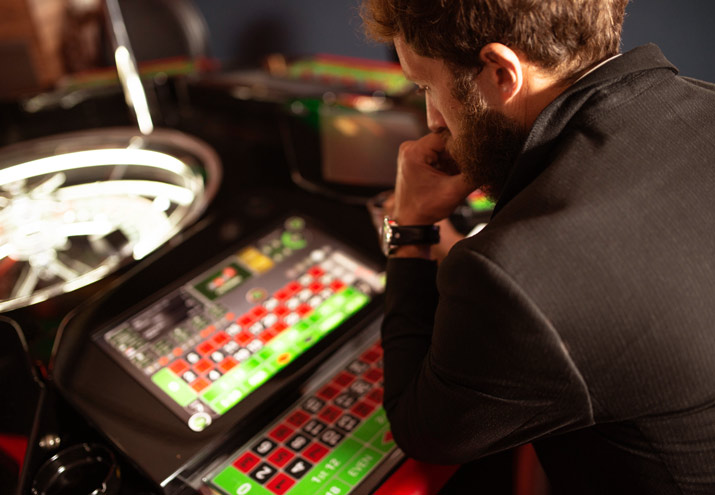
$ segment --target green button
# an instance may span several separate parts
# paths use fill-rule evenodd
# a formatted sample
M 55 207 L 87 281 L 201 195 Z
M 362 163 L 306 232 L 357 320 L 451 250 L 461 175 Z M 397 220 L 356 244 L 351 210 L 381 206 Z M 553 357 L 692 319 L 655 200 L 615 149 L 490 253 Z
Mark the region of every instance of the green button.
M 389 428 L 389 424 L 383 408 L 379 408 L 353 433 L 353 437 L 368 443 L 380 433 L 387 430 Z
M 292 328 L 294 328 L 300 332 L 307 330 L 312 327 L 311 322 L 310 322 L 306 320 L 301 320 Z
M 383 457 L 383 454 L 371 448 L 366 447 L 348 464 L 343 469 L 339 474 L 340 479 L 352 485 L 358 484 L 377 464 Z
M 314 325 L 329 316 L 334 312 L 333 306 L 327 305 L 327 301 L 321 305 L 314 309 L 313 313 L 310 314 L 306 319 L 307 322 Z
M 346 291 L 342 291 L 342 292 L 335 294 L 326 300 L 324 304 L 325 306 L 334 310 L 342 308 L 346 303 L 348 299 L 346 296 Z
M 261 362 L 262 361 L 255 356 L 254 356 L 252 357 L 242 364 L 242 368 L 247 371 L 249 371 L 253 370 L 259 366 L 260 366 Z
M 245 371 L 239 368 L 235 368 L 228 373 L 217 380 L 204 391 L 201 396 L 217 413 L 223 414 L 237 403 L 244 398 L 248 391 L 244 381 L 246 377 Z
M 215 410 L 219 414 L 223 414 L 229 410 L 244 398 L 244 393 L 238 389 L 234 389 L 217 397 L 208 403 L 211 408 Z
M 281 368 L 277 362 L 278 355 L 274 355 L 272 359 L 264 363 L 262 369 L 269 374 L 269 378 L 275 375 L 277 371 Z
M 334 474 L 330 469 L 314 467 L 306 476 L 291 489 L 290 494 L 318 494 L 322 488 Z
M 315 492 L 315 495 L 346 495 L 351 491 L 353 487 L 337 479 L 336 479 L 329 482 L 321 488 L 319 492 Z
M 225 389 L 232 389 L 237 387 L 241 387 L 245 381 L 246 377 L 246 372 L 241 365 L 235 367 L 228 372 L 216 381 L 224 385 L 223 385 Z
M 215 486 L 230 495 L 272 495 L 270 492 L 258 484 L 253 480 L 236 469 L 232 466 L 228 466 L 224 470 L 211 480 Z
M 204 400 L 209 403 L 216 400 L 224 392 L 217 387 L 212 387 L 206 390 L 200 395 Z
M 271 347 L 264 347 L 258 354 L 258 355 L 261 359 L 265 361 L 267 360 L 273 355 L 274 351 Z
M 336 312 L 318 324 L 318 329 L 321 333 L 325 333 L 335 328 L 341 324 L 345 320 L 347 316 L 342 312 Z
M 351 459 L 355 456 L 356 453 L 360 451 L 361 447 L 360 443 L 351 438 L 346 438 L 338 447 L 333 450 L 332 454 L 329 454 L 329 458 L 337 460 L 340 465 L 344 465 Z
M 268 371 L 264 369 L 260 369 L 255 371 L 252 375 L 249 376 L 248 381 L 248 385 L 252 391 L 254 390 L 267 381 L 270 377 Z
M 197 394 L 189 385 L 167 368 L 163 368 L 151 377 L 152 381 L 176 402 L 181 406 L 185 407 L 197 398 Z
M 224 395 L 238 388 L 240 389 L 243 381 L 245 378 L 245 371 L 235 368 L 221 377 L 208 387 L 201 395 L 207 402 L 211 402 Z
M 345 304 L 344 309 L 350 314 L 355 312 L 365 305 L 369 300 L 368 296 L 358 292 Z
M 281 236 L 281 241 L 285 247 L 295 250 L 304 248 L 307 244 L 306 240 L 301 233 L 297 232 L 291 232 L 285 231 Z
M 350 298 L 359 292 L 353 287 L 347 287 L 339 294 L 341 294 L 345 297 Z
M 283 332 L 271 340 L 268 345 L 270 348 L 272 354 L 279 354 L 289 349 L 290 347 L 288 341 L 284 336 L 286 332 Z
M 328 486 L 341 469 L 348 464 L 355 455 L 362 450 L 362 445 L 358 442 L 348 437 L 330 453 L 326 458 L 311 469 L 301 481 L 292 488 L 291 493 L 300 494 L 311 494 L 326 493 L 320 490 Z
M 295 347 L 298 351 L 298 353 L 302 353 L 306 349 L 311 347 L 318 341 L 317 334 L 319 333 L 314 330 L 308 334 L 302 336 L 299 340 L 295 342 Z
M 294 327 L 286 330 L 279 334 L 271 343 L 275 346 L 274 348 L 278 349 L 279 347 L 284 351 L 292 348 L 293 344 L 296 340 L 300 338 L 300 332 Z
M 395 442 L 394 441 L 390 429 L 384 431 L 377 435 L 371 443 L 371 446 L 381 452 L 386 453 L 390 452 L 395 446 Z
M 296 345 L 296 341 L 302 337 L 298 333 L 293 330 L 289 330 L 281 334 L 274 339 L 271 344 L 275 350 L 274 357 L 271 361 L 273 363 L 280 361 L 280 356 L 286 353 L 291 354 L 292 356 L 291 360 L 295 358 L 297 354 L 300 354 Z

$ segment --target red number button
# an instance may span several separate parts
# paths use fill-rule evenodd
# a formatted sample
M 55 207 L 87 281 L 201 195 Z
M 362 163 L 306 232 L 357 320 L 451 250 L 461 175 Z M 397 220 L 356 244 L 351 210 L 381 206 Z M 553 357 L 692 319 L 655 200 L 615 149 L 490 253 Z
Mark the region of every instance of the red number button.
M 198 393 L 199 393 L 210 385 L 210 382 L 205 379 L 201 377 L 199 377 L 189 385 Z
M 268 484 L 266 486 L 270 491 L 277 495 L 282 495 L 288 491 L 295 483 L 295 481 L 284 474 L 280 473 Z
M 229 356 L 222 361 L 222 362 L 218 364 L 218 367 L 221 372 L 225 374 L 226 373 L 237 365 L 239 363 L 233 357 Z
M 185 371 L 189 370 L 189 364 L 182 359 L 176 359 L 168 368 L 176 374 L 176 375 L 181 376 Z
M 371 414 L 375 408 L 375 403 L 363 401 L 356 404 L 351 410 L 355 414 L 361 418 L 365 418 Z
M 250 452 L 246 452 L 236 460 L 233 462 L 233 466 L 243 473 L 247 473 L 254 467 L 259 463 L 260 459 L 255 455 Z
M 316 463 L 325 457 L 329 451 L 328 448 L 316 443 L 312 443 L 302 454 L 308 459 Z
M 283 447 L 281 447 L 269 456 L 268 460 L 275 465 L 279 467 L 285 466 L 295 455 L 287 449 Z
M 342 410 L 332 405 L 327 405 L 319 414 L 319 418 L 329 423 L 335 421 L 342 412 Z
M 376 388 L 378 389 L 374 389 L 367 395 L 366 399 L 374 402 L 378 404 L 382 403 L 384 393 L 382 388 Z
M 225 332 L 221 331 L 212 337 L 211 340 L 217 347 L 221 347 L 222 346 L 230 340 L 230 337 Z
M 194 366 L 194 370 L 198 372 L 200 374 L 202 374 L 213 368 L 213 364 L 209 361 L 206 359 L 201 359 L 201 360 L 197 362 Z
M 332 385 L 327 385 L 321 389 L 317 394 L 317 396 L 327 400 L 330 400 L 337 396 L 340 390 L 336 387 Z
M 285 440 L 293 433 L 293 429 L 285 425 L 281 424 L 269 433 L 269 436 L 279 442 L 283 442 Z
M 287 422 L 295 426 L 296 427 L 300 427 L 308 421 L 309 415 L 299 410 L 297 410 L 287 418 Z
M 372 383 L 375 383 L 379 381 L 383 376 L 383 372 L 382 370 L 377 368 L 372 368 L 374 369 L 370 369 L 364 376 L 364 379 Z
M 361 357 L 361 359 L 368 363 L 372 364 L 378 361 L 381 357 L 381 352 L 380 348 L 372 348 L 364 353 Z
M 349 373 L 345 372 L 341 372 L 334 378 L 333 382 L 343 387 L 347 386 L 355 380 L 355 377 Z

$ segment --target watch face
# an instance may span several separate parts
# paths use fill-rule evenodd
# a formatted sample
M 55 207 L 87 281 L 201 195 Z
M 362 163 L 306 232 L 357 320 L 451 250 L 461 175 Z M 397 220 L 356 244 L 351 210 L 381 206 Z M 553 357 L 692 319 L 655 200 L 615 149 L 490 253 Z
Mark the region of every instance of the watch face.
M 391 224 L 392 222 L 386 215 L 383 220 L 381 231 L 381 248 L 383 253 L 387 256 L 389 255 L 391 250 L 392 236 L 392 228 Z

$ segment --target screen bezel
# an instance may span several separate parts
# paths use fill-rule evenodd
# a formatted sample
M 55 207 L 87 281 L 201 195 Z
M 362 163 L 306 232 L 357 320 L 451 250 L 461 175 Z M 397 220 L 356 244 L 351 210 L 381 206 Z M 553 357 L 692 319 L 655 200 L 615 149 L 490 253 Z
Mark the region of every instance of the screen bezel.
M 280 113 L 279 121 L 284 151 L 293 182 L 305 190 L 345 202 L 360 204 L 379 193 L 394 187 L 394 181 L 388 184 L 382 181 L 372 183 L 365 181 L 360 184 L 354 184 L 332 180 L 326 177 L 324 170 L 326 158 L 323 153 L 327 139 L 320 123 L 322 108 L 331 106 L 340 107 L 336 104 L 327 103 L 317 99 L 303 99 L 295 101 Z M 401 113 L 413 119 L 414 126 L 422 127 L 422 131 L 415 134 L 415 139 L 429 132 L 424 119 L 424 110 L 408 104 L 404 105 L 397 104 L 385 112 Z M 291 109 L 296 101 L 300 102 L 304 110 L 297 114 Z M 395 160 L 390 166 L 396 171 L 397 147 L 393 157 L 387 157 L 386 160 Z M 349 108 L 342 107 L 345 112 L 350 112 Z M 375 115 L 380 116 L 379 110 Z M 357 110 L 352 111 L 359 114 Z

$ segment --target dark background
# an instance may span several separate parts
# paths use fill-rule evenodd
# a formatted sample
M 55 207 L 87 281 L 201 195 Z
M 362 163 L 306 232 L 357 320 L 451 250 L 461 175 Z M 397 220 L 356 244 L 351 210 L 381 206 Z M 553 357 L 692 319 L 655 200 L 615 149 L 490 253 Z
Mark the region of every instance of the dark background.
M 225 68 L 256 66 L 266 54 L 279 52 L 289 55 L 302 55 L 326 53 L 386 60 L 390 56 L 386 48 L 366 40 L 361 30 L 361 22 L 358 15 L 359 0 L 194 0 L 206 19 L 211 36 L 211 47 L 214 55 L 223 62 Z M 624 51 L 647 42 L 656 42 L 668 57 L 680 70 L 683 75 L 715 82 L 715 30 L 712 25 L 715 20 L 715 3 L 711 0 L 632 0 L 628 7 L 623 38 Z

